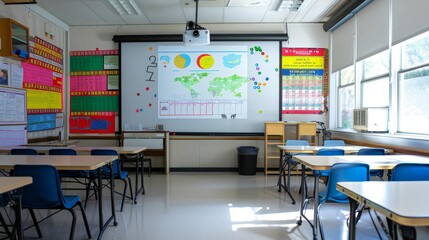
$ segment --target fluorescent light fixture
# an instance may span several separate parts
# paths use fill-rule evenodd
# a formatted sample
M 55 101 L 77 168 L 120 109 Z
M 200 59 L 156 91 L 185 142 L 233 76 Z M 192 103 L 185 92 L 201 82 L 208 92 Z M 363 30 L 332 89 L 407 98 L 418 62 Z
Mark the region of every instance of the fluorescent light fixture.
M 104 1 L 108 7 L 118 14 L 121 15 L 142 15 L 142 13 L 140 9 L 134 0 L 104 0 Z
M 1 0 L 6 4 L 4 5 L 20 4 L 34 4 L 38 3 L 34 0 Z
M 277 0 L 274 5 L 272 10 L 275 11 L 287 11 L 285 10 L 292 11 L 297 11 L 298 9 L 301 5 L 303 1 L 304 0 Z

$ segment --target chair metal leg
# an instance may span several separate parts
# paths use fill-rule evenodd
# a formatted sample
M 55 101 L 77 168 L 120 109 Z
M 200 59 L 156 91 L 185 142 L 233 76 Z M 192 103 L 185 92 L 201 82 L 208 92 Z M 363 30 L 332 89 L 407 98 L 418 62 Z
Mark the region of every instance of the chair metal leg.
M 130 193 L 131 198 L 133 201 L 134 197 L 132 188 L 132 184 L 131 179 L 128 175 L 127 179 L 128 178 Z
M 81 202 L 79 202 L 77 203 L 80 208 L 82 215 L 82 216 L 85 226 L 87 234 L 87 235 L 89 239 L 92 238 L 89 226 L 87 219 L 86 214 Z
M 71 208 L 72 209 L 67 209 L 72 215 L 72 223 L 71 227 L 70 232 L 69 240 L 73 240 L 74 236 L 74 234 L 76 223 L 76 216 L 75 211 Z
M 11 233 L 5 220 L 3 217 L 3 216 L 0 212 L 0 221 L 4 229 L 6 234 L 7 234 L 7 236 L 11 237 Z
M 123 194 L 122 199 L 120 212 L 121 211 L 122 213 L 123 209 L 124 203 L 126 195 L 127 185 L 128 185 L 126 180 L 125 179 L 121 179 L 124 183 L 124 190 L 122 196 Z
M 33 209 L 29 209 L 30 214 L 32 218 L 34 225 L 38 234 L 38 237 L 41 238 L 42 238 L 42 234 L 40 228 L 38 224 L 38 222 L 35 216 L 34 211 Z

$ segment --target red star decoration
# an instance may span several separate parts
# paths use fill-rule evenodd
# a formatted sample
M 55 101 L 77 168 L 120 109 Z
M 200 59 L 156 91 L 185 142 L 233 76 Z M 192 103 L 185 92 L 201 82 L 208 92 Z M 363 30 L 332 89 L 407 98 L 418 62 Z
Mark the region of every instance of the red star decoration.
M 139 111 L 139 109 L 136 109 L 137 114 Z
M 151 89 L 148 87 L 146 87 L 146 91 L 149 91 Z
M 152 103 L 149 103 L 148 106 L 151 107 L 152 107 Z

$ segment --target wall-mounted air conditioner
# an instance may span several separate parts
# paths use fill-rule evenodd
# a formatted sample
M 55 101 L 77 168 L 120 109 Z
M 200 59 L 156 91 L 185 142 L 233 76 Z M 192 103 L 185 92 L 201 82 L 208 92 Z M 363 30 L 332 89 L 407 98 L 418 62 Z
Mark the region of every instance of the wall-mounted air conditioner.
M 353 109 L 353 129 L 360 131 L 367 132 L 388 132 L 388 118 L 389 108 L 363 108 L 359 109 Z

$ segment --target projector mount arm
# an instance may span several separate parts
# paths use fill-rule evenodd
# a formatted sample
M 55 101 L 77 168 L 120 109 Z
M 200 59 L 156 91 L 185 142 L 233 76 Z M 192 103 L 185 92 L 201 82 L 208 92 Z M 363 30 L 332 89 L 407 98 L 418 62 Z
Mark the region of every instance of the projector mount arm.
M 197 30 L 206 29 L 198 24 L 198 4 L 199 0 L 194 0 L 196 3 L 196 7 L 195 22 L 191 21 L 188 21 L 186 24 L 186 30 L 194 30 L 193 32 L 193 36 L 195 37 L 199 37 L 199 31 Z

